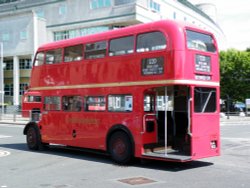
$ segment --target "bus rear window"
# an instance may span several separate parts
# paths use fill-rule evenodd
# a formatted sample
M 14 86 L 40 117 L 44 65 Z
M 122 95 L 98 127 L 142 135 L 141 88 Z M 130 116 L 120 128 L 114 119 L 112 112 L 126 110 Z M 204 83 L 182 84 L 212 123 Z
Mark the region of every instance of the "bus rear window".
M 215 52 L 216 50 L 213 38 L 212 37 L 212 36 L 205 34 L 193 31 L 187 30 L 187 46 L 189 49 L 193 49 L 201 51 L 211 52 Z
M 208 88 L 196 87 L 194 91 L 194 111 L 199 113 L 203 113 L 214 112 L 216 111 L 216 89 L 212 88 Z

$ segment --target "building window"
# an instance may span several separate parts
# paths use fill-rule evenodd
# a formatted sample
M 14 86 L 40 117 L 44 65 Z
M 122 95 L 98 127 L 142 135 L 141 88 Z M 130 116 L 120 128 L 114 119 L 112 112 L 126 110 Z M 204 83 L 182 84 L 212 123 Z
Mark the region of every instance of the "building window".
M 132 95 L 109 95 L 108 98 L 108 111 L 117 112 L 131 112 L 133 109 L 133 100 Z
M 160 4 L 158 3 L 154 0 L 150 0 L 149 5 L 150 9 L 155 12 L 160 12 Z
M 100 41 L 102 42 L 90 43 L 85 45 L 85 59 L 90 59 L 101 58 L 105 57 L 106 53 L 106 43 L 108 42 L 104 41 Z
M 106 109 L 106 101 L 104 96 L 90 96 L 86 98 L 85 109 L 85 111 L 105 111 Z
M 4 61 L 5 65 L 5 70 L 13 70 L 13 60 L 6 60 Z
M 13 84 L 5 84 L 4 89 L 6 97 L 7 96 L 13 96 Z
M 69 36 L 69 29 L 68 31 L 64 31 L 54 32 L 54 41 L 62 40 L 69 39 L 70 34 Z
M 99 27 L 82 28 L 72 30 L 68 30 L 62 31 L 54 32 L 54 41 L 63 40 L 77 37 L 81 36 L 85 36 L 91 34 L 99 33 L 104 31 L 108 31 L 110 28 L 107 26 L 97 26 Z
M 22 40 L 26 40 L 28 37 L 28 32 L 25 30 L 21 31 L 20 32 L 20 39 Z
M 82 97 L 80 96 L 63 96 L 62 101 L 62 105 L 63 111 L 80 111 L 82 110 L 82 106 L 83 102 L 82 101 Z
M 35 12 L 38 18 L 45 18 L 44 10 L 40 9 L 36 10 Z
M 69 38 L 74 38 L 79 36 L 79 34 L 78 30 L 69 30 Z
M 80 36 L 85 36 L 91 34 L 99 33 L 101 32 L 108 31 L 109 29 L 109 27 L 107 26 L 98 26 L 100 27 L 96 27 L 84 28 L 80 29 Z
M 48 96 L 50 97 L 45 97 L 44 100 L 44 110 L 51 111 L 57 111 L 61 110 L 60 97 L 58 96 Z
M 2 36 L 2 41 L 9 41 L 10 39 L 10 34 L 8 33 L 3 33 Z
M 78 37 L 79 35 L 79 31 L 77 30 L 66 30 L 64 31 L 54 32 L 54 41 L 62 40 Z
M 60 5 L 59 8 L 59 15 L 66 15 L 67 13 L 67 6 L 65 5 Z
M 19 95 L 23 95 L 26 90 L 27 86 L 28 88 L 28 83 L 20 83 L 19 86 Z
M 175 21 L 176 17 L 176 12 L 173 12 L 173 18 Z
M 129 37 L 125 37 L 114 39 L 110 41 L 109 56 L 115 56 L 119 55 L 130 54 L 134 52 L 134 36 L 127 36 Z
M 18 1 L 19 0 L 0 0 L 0 4 L 4 4 L 7 3 L 5 4 Z
M 19 69 L 31 69 L 32 67 L 32 60 L 30 59 L 20 59 L 19 62 Z
M 96 9 L 100 8 L 109 7 L 111 6 L 111 0 L 90 0 L 90 8 L 92 9 Z
M 114 4 L 115 6 L 120 5 L 131 3 L 136 1 L 134 0 L 114 0 Z

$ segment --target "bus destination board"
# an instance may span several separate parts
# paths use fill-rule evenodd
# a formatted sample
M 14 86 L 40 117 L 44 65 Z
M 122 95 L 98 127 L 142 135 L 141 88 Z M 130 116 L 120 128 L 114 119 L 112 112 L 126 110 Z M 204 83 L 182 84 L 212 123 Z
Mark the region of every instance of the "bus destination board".
M 201 72 L 210 72 L 211 70 L 211 58 L 209 56 L 199 55 L 197 53 L 196 57 L 195 66 L 195 70 Z
M 142 59 L 142 67 L 141 72 L 142 70 L 142 75 L 159 75 L 164 73 L 164 58 L 162 57 L 158 57 L 156 58 L 146 58 Z

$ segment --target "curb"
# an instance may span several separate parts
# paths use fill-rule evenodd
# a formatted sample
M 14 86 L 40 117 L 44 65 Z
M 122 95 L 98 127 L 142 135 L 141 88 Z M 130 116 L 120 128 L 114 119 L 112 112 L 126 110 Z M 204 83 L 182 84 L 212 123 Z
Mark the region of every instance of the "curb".
M 0 121 L 0 124 L 4 124 L 15 125 L 25 125 L 28 123 L 26 122 L 10 122 Z

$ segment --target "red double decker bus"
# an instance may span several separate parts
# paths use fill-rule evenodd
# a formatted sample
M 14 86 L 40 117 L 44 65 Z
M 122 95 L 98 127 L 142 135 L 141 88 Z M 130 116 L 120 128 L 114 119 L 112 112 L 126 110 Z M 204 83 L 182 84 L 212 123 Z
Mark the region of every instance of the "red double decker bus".
M 41 46 L 36 53 L 30 84 L 30 91 L 40 93 L 43 106 L 40 120 L 36 122 L 29 122 L 23 131 L 27 138 L 27 144 L 30 149 L 36 150 L 45 144 L 61 144 L 67 146 L 100 150 L 109 153 L 112 159 L 119 163 L 128 163 L 133 157 L 159 160 L 184 162 L 214 156 L 220 155 L 219 107 L 219 72 L 218 53 L 216 41 L 212 34 L 189 25 L 170 21 L 159 21 L 150 23 L 137 25 L 93 35 L 51 43 Z

